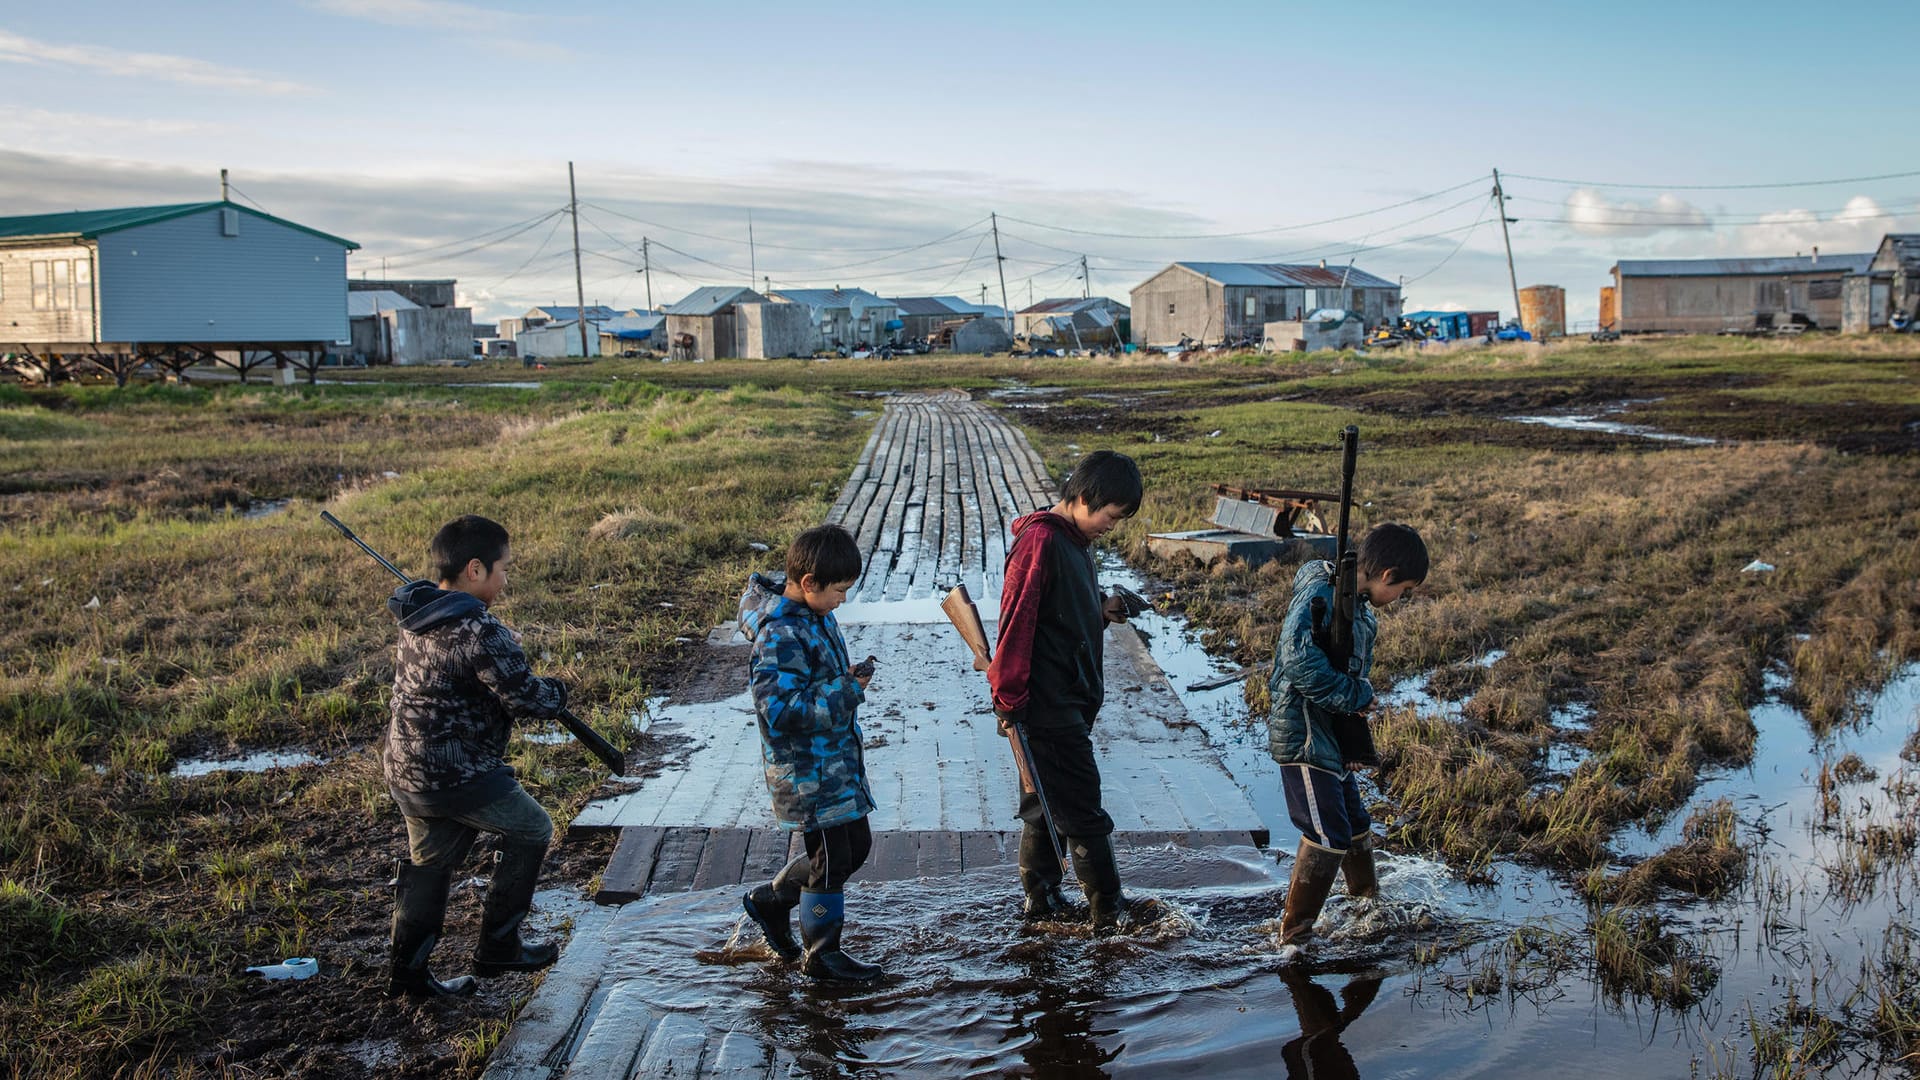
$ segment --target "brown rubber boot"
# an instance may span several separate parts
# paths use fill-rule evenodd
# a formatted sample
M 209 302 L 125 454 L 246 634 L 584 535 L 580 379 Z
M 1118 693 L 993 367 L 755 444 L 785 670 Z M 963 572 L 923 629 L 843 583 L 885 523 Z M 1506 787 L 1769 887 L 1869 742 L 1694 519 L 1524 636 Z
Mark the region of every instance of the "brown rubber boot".
M 1379 891 L 1374 854 L 1375 838 L 1371 832 L 1364 832 L 1354 837 L 1352 845 L 1342 859 L 1342 870 L 1346 881 L 1347 895 L 1359 899 L 1370 899 L 1376 897 Z
M 1302 944 L 1312 936 L 1314 924 L 1341 868 L 1344 852 L 1318 845 L 1302 837 L 1297 853 L 1285 899 L 1280 945 Z

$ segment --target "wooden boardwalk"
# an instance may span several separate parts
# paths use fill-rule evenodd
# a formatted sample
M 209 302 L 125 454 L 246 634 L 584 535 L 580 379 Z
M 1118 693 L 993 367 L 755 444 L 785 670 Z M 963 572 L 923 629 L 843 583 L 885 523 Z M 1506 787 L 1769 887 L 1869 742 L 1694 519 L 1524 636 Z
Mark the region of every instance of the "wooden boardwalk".
M 984 676 L 972 670 L 969 652 L 938 610 L 938 598 L 955 583 L 966 583 L 987 617 L 996 614 L 1011 521 L 1057 500 L 1057 485 L 1019 431 L 959 392 L 893 395 L 829 516 L 854 533 L 866 557 L 863 577 L 838 616 L 853 656 L 876 655 L 881 665 L 860 716 L 867 770 L 876 801 L 873 853 L 852 883 L 947 878 L 1005 865 L 1005 889 L 1017 892 L 1013 869 L 1019 824 L 1013 813 L 1018 778 L 991 713 Z M 682 752 L 636 790 L 591 803 L 572 823 L 572 830 L 619 828 L 621 836 L 596 898 L 606 905 L 636 904 L 626 913 L 586 921 L 489 1063 L 491 1078 L 784 1075 L 794 1059 L 753 1033 L 713 1029 L 681 1008 L 661 1004 L 672 995 L 649 973 L 610 974 L 606 958 L 618 941 L 654 933 L 672 938 L 673 898 L 763 881 L 801 849 L 799 835 L 776 828 L 765 792 L 759 741 L 745 678 L 748 647 L 723 629 L 711 640 L 693 691 L 656 711 L 652 731 L 685 739 Z M 1111 627 L 1104 648 L 1109 693 L 1093 735 L 1117 851 L 1151 870 L 1157 849 L 1265 846 L 1266 827 L 1195 724 L 1137 632 Z

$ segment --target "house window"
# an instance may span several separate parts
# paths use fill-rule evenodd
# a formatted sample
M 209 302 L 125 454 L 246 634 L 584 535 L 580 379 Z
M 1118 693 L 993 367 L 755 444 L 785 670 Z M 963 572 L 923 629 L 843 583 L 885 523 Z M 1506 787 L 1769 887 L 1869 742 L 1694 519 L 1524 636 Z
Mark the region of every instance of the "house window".
M 1245 298 L 1244 305 L 1244 315 L 1245 319 L 1250 321 L 1257 318 L 1259 309 L 1259 304 L 1258 300 L 1255 296 L 1249 295 Z
M 74 286 L 74 307 L 78 310 L 92 310 L 93 300 L 91 293 L 91 263 L 87 260 L 75 260 L 73 272 Z
M 1168 315 L 1173 315 L 1176 311 L 1176 306 L 1174 302 L 1169 302 L 1167 311 Z
M 34 310 L 47 310 L 51 308 L 50 263 L 43 260 L 31 262 L 31 305 Z
M 51 263 L 52 275 L 52 306 L 54 310 L 66 310 L 72 307 L 72 292 L 70 278 L 71 263 L 66 260 L 56 260 Z

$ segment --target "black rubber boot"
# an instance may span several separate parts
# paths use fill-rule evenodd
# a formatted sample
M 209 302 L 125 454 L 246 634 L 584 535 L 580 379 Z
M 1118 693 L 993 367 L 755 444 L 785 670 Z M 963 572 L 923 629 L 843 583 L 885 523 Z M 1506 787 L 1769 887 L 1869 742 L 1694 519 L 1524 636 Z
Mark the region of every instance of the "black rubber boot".
M 473 994 L 477 989 L 476 980 L 465 975 L 442 983 L 432 976 L 428 967 L 428 959 L 442 931 L 449 886 L 449 871 L 418 867 L 403 859 L 396 863 L 396 894 L 391 943 L 389 995 L 462 997 Z
M 1371 831 L 1354 836 L 1353 842 L 1342 860 L 1342 869 L 1346 882 L 1347 894 L 1354 898 L 1372 898 L 1377 896 L 1379 891 L 1374 853 L 1375 840 Z
M 507 973 L 539 970 L 553 963 L 558 957 L 558 947 L 551 944 L 527 944 L 520 939 L 519 928 L 529 910 L 546 847 L 517 844 L 503 847 L 497 854 L 493 874 L 484 903 L 480 937 L 475 950 L 474 973 L 482 977 L 492 977 Z
M 1030 921 L 1048 918 L 1069 917 L 1074 914 L 1074 907 L 1061 889 L 1064 872 L 1055 849 L 1043 827 L 1025 822 L 1018 850 L 1018 864 L 1023 895 L 1023 918 Z
M 800 908 L 800 924 L 805 947 L 805 972 L 817 980 L 864 982 L 878 979 L 883 973 L 880 967 L 856 960 L 842 951 L 840 945 L 844 916 L 844 897 L 842 893 L 823 893 L 802 891 Z
M 791 914 L 799 902 L 803 883 L 812 870 L 809 856 L 801 855 L 793 860 L 777 874 L 771 883 L 758 886 L 743 897 L 743 907 L 750 918 L 759 926 L 768 945 L 783 961 L 792 962 L 802 959 L 803 949 L 793 936 Z
M 1298 848 L 1285 899 L 1280 945 L 1293 945 L 1303 943 L 1312 936 L 1314 923 L 1323 907 L 1346 853 L 1315 844 L 1303 837 Z
M 1121 884 L 1110 835 L 1070 838 L 1070 846 L 1076 875 L 1087 899 L 1091 929 L 1096 936 L 1105 936 L 1117 932 L 1119 916 L 1125 905 L 1121 890 Z

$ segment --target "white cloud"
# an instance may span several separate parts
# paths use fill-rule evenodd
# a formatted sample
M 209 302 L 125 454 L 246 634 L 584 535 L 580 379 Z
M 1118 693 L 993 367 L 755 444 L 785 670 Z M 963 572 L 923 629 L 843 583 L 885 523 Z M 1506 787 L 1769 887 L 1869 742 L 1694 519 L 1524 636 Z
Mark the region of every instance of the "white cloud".
M 1650 235 L 1668 229 L 1690 229 L 1711 228 L 1711 221 L 1705 212 L 1677 196 L 1663 193 L 1650 202 L 1610 199 L 1594 189 L 1580 188 L 1569 194 L 1565 206 L 1566 216 L 1574 231 L 1585 235 L 1618 238 Z
M 1875 250 L 1886 232 L 1909 231 L 1920 215 L 1889 213 L 1872 196 L 1858 195 L 1849 199 L 1839 211 L 1824 214 L 1810 209 L 1792 209 L 1759 215 L 1757 224 L 1734 230 L 1729 247 L 1735 254 L 1776 255 L 1810 251 L 1816 247 L 1833 254 L 1869 252 Z
M 123 117 L 36 109 L 16 109 L 0 113 L 0 141 L 15 140 L 44 148 L 73 138 L 101 134 L 120 136 L 139 135 L 170 137 L 205 133 L 216 129 L 214 125 L 194 121 Z
M 306 0 L 307 6 L 315 10 L 350 18 L 356 18 L 392 26 L 443 29 L 471 33 L 503 32 L 531 22 L 530 16 L 446 0 Z
M 250 73 L 229 66 L 184 56 L 123 50 L 91 45 L 66 45 L 42 41 L 0 30 L 0 62 L 73 67 L 115 76 L 154 79 L 187 85 L 277 95 L 312 93 L 314 88 L 299 83 Z

